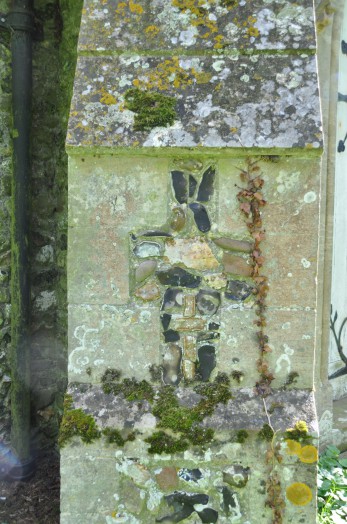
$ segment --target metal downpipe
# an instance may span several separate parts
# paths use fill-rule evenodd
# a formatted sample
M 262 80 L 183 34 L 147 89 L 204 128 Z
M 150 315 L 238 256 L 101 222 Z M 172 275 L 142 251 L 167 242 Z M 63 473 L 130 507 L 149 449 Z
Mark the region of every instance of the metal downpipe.
M 11 265 L 11 361 L 12 386 L 11 395 L 11 443 L 15 458 L 15 465 L 7 474 L 12 478 L 21 480 L 30 476 L 33 470 L 33 461 L 31 457 L 30 426 L 30 335 L 29 330 L 30 308 L 30 292 L 28 263 L 29 231 L 29 188 L 31 165 L 30 147 L 32 84 L 32 34 L 34 29 L 33 20 L 33 0 L 12 0 L 11 11 L 8 16 L 11 33 L 13 117 L 13 167 L 12 200 L 11 245 L 12 260 Z

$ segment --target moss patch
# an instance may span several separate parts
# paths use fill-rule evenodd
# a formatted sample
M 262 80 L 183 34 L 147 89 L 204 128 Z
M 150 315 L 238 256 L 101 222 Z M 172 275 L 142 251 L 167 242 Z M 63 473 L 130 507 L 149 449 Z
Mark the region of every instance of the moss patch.
M 134 130 L 149 130 L 158 126 L 167 126 L 173 124 L 176 116 L 176 112 L 175 108 L 176 102 L 174 98 L 157 93 L 144 91 L 137 88 L 132 88 L 125 92 L 125 107 L 135 113 Z
M 145 400 L 152 401 L 154 397 L 154 391 L 150 384 L 144 380 L 138 381 L 134 378 L 126 378 L 120 383 L 121 373 L 117 370 L 108 368 L 102 377 L 102 385 L 103 391 L 107 394 L 119 395 L 121 392 L 128 401 L 141 401 Z
M 232 397 L 230 389 L 230 380 L 225 373 L 219 373 L 214 382 L 195 385 L 194 391 L 202 397 L 196 405 L 189 407 L 181 405 L 172 386 L 166 386 L 158 387 L 150 384 L 145 381 L 138 382 L 135 378 L 126 378 L 121 381 L 121 373 L 115 369 L 107 369 L 101 379 L 104 393 L 117 395 L 122 393 L 128 401 L 148 400 L 152 405 L 152 413 L 157 419 L 157 430 L 144 441 L 150 444 L 149 453 L 173 453 L 187 450 L 189 445 L 198 446 L 203 446 L 212 441 L 214 437 L 214 430 L 210 428 L 203 428 L 200 424 L 204 418 L 213 414 L 216 405 L 220 403 L 226 404 Z M 115 435 L 116 440 L 120 437 Z
M 72 409 L 72 398 L 70 395 L 66 395 L 64 401 L 64 412 L 60 428 L 58 443 L 61 448 L 66 444 L 66 442 L 75 436 L 81 437 L 82 441 L 86 443 L 90 443 L 96 439 L 100 438 L 101 434 L 100 430 L 99 430 L 93 417 L 87 414 L 81 409 Z

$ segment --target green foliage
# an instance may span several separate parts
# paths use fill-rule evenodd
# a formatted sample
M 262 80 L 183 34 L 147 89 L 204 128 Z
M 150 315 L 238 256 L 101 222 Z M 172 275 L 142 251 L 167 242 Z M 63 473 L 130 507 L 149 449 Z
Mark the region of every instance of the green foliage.
M 81 437 L 82 441 L 86 443 L 90 443 L 96 439 L 100 438 L 101 434 L 93 417 L 87 414 L 81 409 L 72 409 L 72 396 L 66 395 L 64 402 L 64 411 L 62 421 L 60 427 L 58 443 L 61 448 L 66 444 L 66 442 L 75 436 Z
M 339 458 L 340 453 L 339 449 L 333 446 L 329 446 L 321 456 L 318 465 L 318 520 L 319 524 L 345 524 L 347 520 L 347 459 Z
M 137 88 L 131 88 L 125 92 L 125 107 L 135 113 L 134 130 L 149 130 L 158 126 L 165 126 L 173 124 L 176 116 L 175 106 L 177 101 L 174 98 L 158 93 L 143 91 Z

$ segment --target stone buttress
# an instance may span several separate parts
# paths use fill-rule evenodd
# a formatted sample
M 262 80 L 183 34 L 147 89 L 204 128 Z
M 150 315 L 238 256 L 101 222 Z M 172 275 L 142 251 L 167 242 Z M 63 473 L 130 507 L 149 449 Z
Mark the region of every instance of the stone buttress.
M 79 53 L 67 140 L 69 159 L 69 242 L 68 265 L 69 339 L 69 385 L 61 431 L 61 520 L 62 524 L 108 523 L 152 524 L 158 522 L 268 524 L 315 523 L 316 471 L 318 436 L 313 389 L 316 325 L 316 283 L 319 222 L 321 134 L 312 1 L 269 0 L 85 0 L 79 43 Z

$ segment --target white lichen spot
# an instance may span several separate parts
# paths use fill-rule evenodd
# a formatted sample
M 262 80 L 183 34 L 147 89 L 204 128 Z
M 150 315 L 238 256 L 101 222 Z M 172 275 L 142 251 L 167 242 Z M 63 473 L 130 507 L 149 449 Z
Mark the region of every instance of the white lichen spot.
M 139 318 L 140 322 L 143 323 L 148 323 L 151 319 L 151 312 L 147 310 L 143 311 L 141 311 Z
M 294 277 L 292 276 L 294 275 L 290 272 L 286 275 L 290 278 Z
M 307 269 L 311 266 L 311 262 L 305 258 L 302 258 L 301 261 L 302 266 L 306 269 Z
M 36 256 L 36 261 L 41 263 L 43 264 L 53 262 L 54 252 L 54 248 L 50 245 L 44 245 L 39 251 Z
M 223 70 L 225 63 L 225 61 L 223 60 L 218 60 L 215 62 L 213 62 L 212 67 L 216 72 L 219 72 Z
M 247 81 L 248 83 L 250 79 L 249 75 L 245 74 L 241 76 L 240 79 L 242 81 L 247 83 Z
M 189 47 L 195 44 L 196 42 L 196 37 L 198 33 L 198 32 L 197 28 L 193 26 L 188 29 L 184 31 L 181 31 L 179 35 L 179 40 L 184 47 Z
M 56 304 L 56 296 L 54 291 L 43 291 L 36 297 L 35 302 L 35 308 L 41 311 L 46 311 L 51 307 Z
M 146 484 L 147 491 L 149 496 L 147 503 L 147 506 L 148 510 L 152 511 L 156 509 L 160 504 L 163 497 L 163 493 L 158 490 L 157 485 L 153 479 L 150 479 Z
M 312 191 L 308 191 L 304 196 L 304 202 L 307 203 L 312 203 L 316 201 L 317 197 L 316 193 Z

